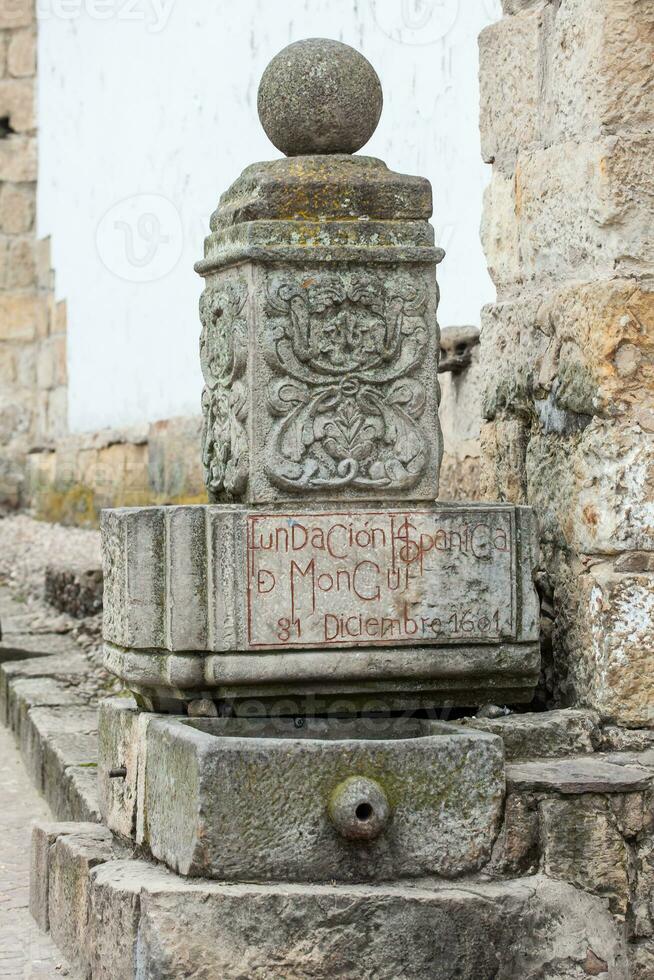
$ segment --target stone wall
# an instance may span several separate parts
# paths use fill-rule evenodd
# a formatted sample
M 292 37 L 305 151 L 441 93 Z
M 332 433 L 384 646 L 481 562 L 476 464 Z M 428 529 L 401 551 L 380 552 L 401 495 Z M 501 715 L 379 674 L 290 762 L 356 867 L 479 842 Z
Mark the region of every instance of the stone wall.
M 66 422 L 66 369 L 65 306 L 54 303 L 48 241 L 37 241 L 35 231 L 37 148 L 35 113 L 36 77 L 36 20 L 33 0 L 13 0 L 0 6 L 0 504 L 15 506 L 24 501 L 25 453 L 30 446 L 53 439 L 64 430 Z
M 207 502 L 201 459 L 201 418 L 179 417 L 128 430 L 105 430 L 101 432 L 67 436 L 57 441 L 52 448 L 43 448 L 28 454 L 26 496 L 36 517 L 43 520 L 85 527 L 97 527 L 101 508 L 158 504 L 190 504 Z
M 478 500 L 480 496 L 480 477 L 481 367 L 478 329 L 471 327 L 445 327 L 441 332 L 441 372 L 439 376 L 441 391 L 441 400 L 439 412 L 443 438 L 443 452 L 439 488 L 439 500 Z
M 206 500 L 200 462 L 200 419 L 173 419 L 143 427 L 138 431 L 106 431 L 76 436 L 68 433 L 67 403 L 66 304 L 54 299 L 54 274 L 51 268 L 49 239 L 39 241 L 36 236 L 37 159 L 36 103 L 36 14 L 34 0 L 8 0 L 0 5 L 0 508 L 31 507 L 41 519 L 86 526 L 97 525 L 100 507 L 167 502 L 202 502 Z
M 493 164 L 492 182 L 486 194 L 482 234 L 489 267 L 497 289 L 497 302 L 484 310 L 481 343 L 484 382 L 482 444 L 484 457 L 482 487 L 485 496 L 532 504 L 541 520 L 544 566 L 542 585 L 546 607 L 555 614 L 546 694 L 554 704 L 588 705 L 624 725 L 653 725 L 654 681 L 654 243 L 651 218 L 654 201 L 654 18 L 649 0 L 504 0 L 504 18 L 481 34 L 481 130 L 484 159 Z

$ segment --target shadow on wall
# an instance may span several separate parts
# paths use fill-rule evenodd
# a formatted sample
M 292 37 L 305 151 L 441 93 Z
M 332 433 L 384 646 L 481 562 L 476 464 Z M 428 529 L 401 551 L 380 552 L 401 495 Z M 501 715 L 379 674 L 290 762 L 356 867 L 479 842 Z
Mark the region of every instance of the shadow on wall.
M 443 433 L 444 451 L 441 469 L 439 496 L 440 500 L 481 500 L 480 470 L 481 382 L 479 360 L 479 328 L 472 326 L 451 326 L 442 329 L 439 374 L 441 389 L 440 419 Z

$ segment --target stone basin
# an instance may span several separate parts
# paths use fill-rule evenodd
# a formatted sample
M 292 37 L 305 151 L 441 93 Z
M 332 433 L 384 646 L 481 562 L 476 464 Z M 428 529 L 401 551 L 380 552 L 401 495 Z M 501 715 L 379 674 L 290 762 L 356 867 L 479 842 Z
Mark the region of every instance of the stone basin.
M 156 716 L 135 721 L 130 736 L 123 709 L 105 707 L 100 769 L 106 787 L 106 772 L 131 760 L 138 771 L 137 839 L 148 847 L 152 855 L 180 874 L 230 881 L 374 881 L 431 876 L 453 879 L 478 870 L 487 862 L 499 827 L 505 787 L 503 745 L 500 738 L 441 722 L 393 718 L 322 719 L 252 718 L 191 719 Z M 116 829 L 121 828 L 110 800 L 105 803 L 105 820 Z

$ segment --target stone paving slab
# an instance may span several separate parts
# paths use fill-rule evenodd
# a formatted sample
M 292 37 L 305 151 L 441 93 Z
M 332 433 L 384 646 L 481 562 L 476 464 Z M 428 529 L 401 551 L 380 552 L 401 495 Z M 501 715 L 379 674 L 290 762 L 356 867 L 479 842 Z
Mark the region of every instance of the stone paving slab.
M 13 732 L 32 783 L 45 797 L 57 819 L 99 821 L 96 789 L 97 723 L 98 680 L 87 657 L 70 634 L 9 632 L 5 631 L 0 643 L 0 722 Z M 0 603 L 5 625 L 15 623 L 22 604 L 9 594 L 8 589 L 0 586 Z
M 514 791 L 551 792 L 566 794 L 600 793 L 598 794 L 635 792 L 650 789 L 652 784 L 652 775 L 644 769 L 610 763 L 597 758 L 580 757 L 551 761 L 539 760 L 527 763 L 506 765 L 507 790 Z
M 67 655 L 76 655 L 80 653 L 80 648 L 68 634 L 48 633 L 28 633 L 10 629 L 11 625 L 16 625 L 15 621 L 2 619 L 3 636 L 0 645 L 0 657 L 11 660 L 11 655 L 17 652 L 21 654 L 30 654 L 34 657 L 39 656 L 49 656 L 58 654 Z
M 10 733 L 0 724 L 0 783 L 2 787 L 2 805 L 0 809 L 0 979 L 5 980 L 53 980 L 57 978 L 74 976 L 48 936 L 41 932 L 29 914 L 29 877 L 31 824 L 33 820 L 48 820 L 50 816 L 47 805 L 31 784 Z

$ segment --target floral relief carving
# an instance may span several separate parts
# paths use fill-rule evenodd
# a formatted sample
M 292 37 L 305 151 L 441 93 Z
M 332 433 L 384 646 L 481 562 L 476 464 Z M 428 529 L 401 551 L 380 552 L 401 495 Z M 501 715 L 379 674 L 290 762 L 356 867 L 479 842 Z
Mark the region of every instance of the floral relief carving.
M 426 286 L 414 279 L 398 274 L 382 276 L 356 271 L 319 274 L 302 279 L 277 276 L 269 282 L 267 298 L 268 327 L 265 343 L 265 359 L 276 377 L 268 389 L 268 408 L 275 420 L 267 452 L 267 476 L 278 489 L 298 492 L 338 488 L 407 490 L 415 485 L 426 467 L 430 451 L 428 439 L 418 423 L 426 405 L 425 389 L 417 374 L 429 351 Z
M 204 422 L 203 433 L 203 462 L 209 498 L 212 502 L 239 497 L 246 489 L 249 470 L 249 448 L 246 427 L 248 409 L 246 369 L 247 363 L 247 325 L 246 316 L 247 284 L 242 280 L 233 280 L 205 289 L 200 301 L 200 314 L 202 325 L 200 344 L 201 365 L 205 383 L 202 400 Z

